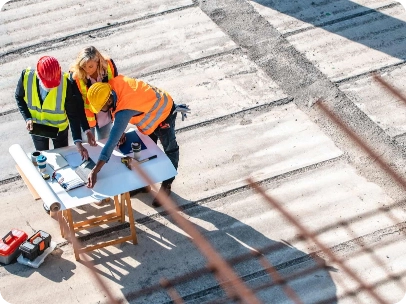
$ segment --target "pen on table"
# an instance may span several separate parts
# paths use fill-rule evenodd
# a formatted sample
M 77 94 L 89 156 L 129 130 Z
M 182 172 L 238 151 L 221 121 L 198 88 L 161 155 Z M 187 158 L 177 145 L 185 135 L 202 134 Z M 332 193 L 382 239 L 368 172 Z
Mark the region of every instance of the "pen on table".
M 140 160 L 139 159 L 138 164 L 141 164 L 147 161 L 157 158 L 157 155 L 152 155 L 154 156 L 151 156 L 142 160 Z

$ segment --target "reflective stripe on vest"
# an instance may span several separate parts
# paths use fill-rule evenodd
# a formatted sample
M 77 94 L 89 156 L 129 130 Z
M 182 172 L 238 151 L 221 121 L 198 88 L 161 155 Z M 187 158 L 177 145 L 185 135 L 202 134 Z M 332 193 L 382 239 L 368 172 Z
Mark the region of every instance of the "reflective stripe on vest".
M 117 101 L 115 110 L 112 113 L 114 118 L 116 113 L 122 110 L 134 110 L 143 114 L 135 116 L 130 119 L 130 123 L 136 125 L 141 132 L 146 135 L 150 135 L 158 128 L 159 124 L 169 116 L 173 105 L 173 101 L 170 95 L 166 92 L 160 89 L 154 87 L 143 81 L 123 76 L 124 75 L 119 75 L 108 82 L 111 85 L 117 96 Z
M 96 126 L 96 117 L 94 113 L 90 110 L 90 104 L 87 98 L 87 91 L 88 89 L 86 84 L 87 80 L 77 79 L 76 82 L 77 86 L 79 89 L 81 93 L 82 97 L 84 101 L 84 106 L 85 112 L 89 125 L 90 129 Z M 114 67 L 111 61 L 112 60 L 107 60 L 108 64 L 107 69 L 107 74 L 108 80 L 112 79 L 114 76 L 115 72 Z
M 154 91 L 157 99 L 155 103 L 149 112 L 145 114 L 141 121 L 137 123 L 137 124 L 144 134 L 145 133 L 149 133 L 149 132 L 153 126 L 154 127 L 157 121 L 162 118 L 163 112 L 167 107 L 168 102 L 168 98 L 166 94 L 163 94 L 164 99 L 164 103 L 160 108 L 159 105 L 160 103 L 162 98 L 161 94 L 154 88 L 153 89 Z M 153 128 L 151 134 L 155 129 L 157 128 Z M 147 122 L 148 122 L 146 126 L 143 125 Z M 151 117 L 153 117 L 153 118 L 150 122 Z M 156 111 L 157 107 L 159 109 Z
M 51 89 L 48 93 L 41 107 L 40 99 L 38 95 L 37 80 L 36 74 L 34 70 L 27 69 L 24 78 L 23 87 L 24 85 L 25 95 L 24 99 L 26 102 L 31 115 L 34 122 L 47 125 L 58 127 L 61 132 L 68 127 L 69 122 L 65 110 L 65 104 L 67 81 L 68 74 L 62 74 L 60 85 L 56 88 Z

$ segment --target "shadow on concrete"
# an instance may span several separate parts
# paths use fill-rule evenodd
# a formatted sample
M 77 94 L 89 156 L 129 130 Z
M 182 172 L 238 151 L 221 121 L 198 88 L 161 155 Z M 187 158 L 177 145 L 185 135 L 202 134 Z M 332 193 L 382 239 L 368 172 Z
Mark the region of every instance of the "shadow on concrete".
M 406 24 L 404 21 L 388 15 L 383 12 L 366 7 L 354 2 L 346 0 L 331 1 L 321 0 L 295 0 L 291 1 L 279 0 L 250 0 L 263 6 L 295 18 L 311 25 L 318 27 L 347 39 L 387 54 L 391 56 L 402 60 L 406 60 L 406 37 L 404 34 L 406 30 Z M 352 20 L 350 24 L 344 20 Z M 299 32 L 304 27 L 299 27 Z M 397 30 L 397 35 L 393 34 Z
M 38 273 L 49 280 L 54 282 L 58 282 L 67 281 L 75 273 L 72 271 L 76 269 L 76 265 L 72 262 L 63 258 L 62 256 L 63 252 L 60 248 L 56 248 L 52 253 L 47 256 L 42 264 L 37 269 L 24 265 L 22 265 L 16 262 L 3 267 L 10 273 L 24 278 L 30 277 L 34 273 Z
M 159 284 L 161 278 L 173 279 L 205 267 L 206 261 L 190 240 L 188 235 L 179 229 L 168 216 L 146 222 L 141 229 L 137 227 L 138 242 L 135 246 L 127 242 L 118 246 L 100 249 L 89 254 L 96 266 L 98 273 L 121 286 L 123 294 L 127 296 L 131 293 Z M 259 249 L 271 246 L 277 248 L 265 254 L 267 259 L 278 271 L 282 276 L 287 276 L 317 267 L 316 261 L 306 253 L 297 249 L 285 241 L 277 241 L 270 239 L 263 234 L 233 217 L 204 206 L 198 205 L 184 199 L 173 193 L 172 197 L 179 205 L 188 206 L 183 212 L 185 216 L 194 222 L 199 230 L 225 259 L 231 259 L 249 252 L 249 248 Z M 289 282 L 289 286 L 293 288 L 304 303 L 315 303 L 329 299 L 328 303 L 337 303 L 336 292 L 336 287 L 329 273 L 333 268 L 326 267 L 318 269 Z M 219 299 L 225 295 L 212 274 L 210 273 L 195 277 L 175 286 L 177 291 L 187 303 L 202 303 Z M 266 271 L 255 257 L 234 265 L 234 271 L 245 280 L 247 285 L 251 288 L 257 288 L 272 281 Z M 258 297 L 265 303 L 292 303 L 281 287 L 269 287 L 257 292 Z M 143 297 L 127 298 L 130 303 L 166 303 L 172 301 L 164 289 L 160 289 Z M 150 197 L 145 195 L 138 198 L 147 203 L 151 202 Z M 129 234 L 127 229 L 116 233 Z M 324 265 L 324 260 L 318 258 L 318 262 Z M 248 204 L 247 208 L 255 207 Z

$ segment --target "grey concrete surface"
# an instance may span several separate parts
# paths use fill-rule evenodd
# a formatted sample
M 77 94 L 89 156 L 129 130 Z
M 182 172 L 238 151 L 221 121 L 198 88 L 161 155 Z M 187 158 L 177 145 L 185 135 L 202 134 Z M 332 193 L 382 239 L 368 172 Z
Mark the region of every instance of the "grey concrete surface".
M 291 224 L 246 186 L 245 177 L 252 176 L 297 219 L 313 232 L 365 282 L 378 285 L 376 289 L 388 303 L 398 302 L 404 295 L 404 190 L 376 167 L 376 160 L 367 156 L 318 110 L 314 102 L 322 96 L 335 113 L 364 137 L 404 176 L 403 112 L 398 101 L 383 92 L 371 82 L 369 72 L 376 70 L 403 89 L 405 9 L 394 1 L 248 1 L 243 0 L 189 1 L 127 1 L 86 3 L 18 0 L 7 3 L 0 13 L 0 67 L 0 132 L 2 139 L 0 151 L 5 161 L 0 166 L 0 191 L 1 195 L 0 234 L 15 226 L 30 233 L 38 229 L 49 231 L 59 246 L 38 270 L 17 264 L 0 267 L 0 294 L 11 303 L 106 303 L 106 297 L 81 262 L 75 262 L 71 245 L 61 238 L 57 223 L 43 212 L 40 201 L 34 202 L 22 181 L 13 179 L 13 166 L 7 147 L 16 141 L 28 150 L 33 146 L 22 127 L 22 119 L 16 111 L 13 97 L 15 85 L 22 68 L 34 65 L 39 57 L 48 54 L 56 56 L 66 71 L 80 48 L 92 44 L 112 57 L 123 74 L 140 77 L 170 92 L 177 102 L 190 104 L 193 112 L 186 121 L 177 120 L 177 136 L 181 151 L 179 174 L 173 185 L 172 199 L 182 208 L 181 213 L 192 222 L 225 258 L 235 258 L 253 248 L 259 249 L 275 244 L 281 248 L 265 253 L 266 258 L 286 277 L 315 266 L 315 261 L 326 263 L 327 267 L 309 275 L 303 275 L 289 284 L 306 304 L 324 300 L 330 303 L 375 303 L 371 296 L 359 290 L 355 281 L 349 278 L 339 264 L 332 261 L 312 242 L 305 242 Z M 118 298 L 126 297 L 128 303 L 168 303 L 170 298 L 163 288 L 140 297 L 131 297 L 131 293 L 157 285 L 162 277 L 172 279 L 205 266 L 206 261 L 191 242 L 187 232 L 181 230 L 161 208 L 151 208 L 153 193 L 132 196 L 139 243 L 136 247 L 129 243 L 97 250 L 89 254 L 110 291 Z M 206 303 L 226 296 L 212 275 L 203 275 L 174 286 L 186 303 Z M 270 282 L 269 277 L 258 261 L 250 260 L 233 266 L 236 272 L 251 289 Z M 86 243 L 94 243 L 128 233 L 128 226 L 117 224 L 109 235 L 92 231 L 78 236 Z M 281 287 L 259 289 L 257 294 L 264 303 L 291 303 Z M 84 209 L 104 214 L 110 206 L 88 206 L 74 211 L 76 217 L 84 217 Z M 374 251 L 358 255 L 359 250 L 368 246 Z M 399 276 L 400 281 L 387 276 L 388 272 Z M 388 213 L 383 208 L 398 202 Z M 35 30 L 45 20 L 43 31 Z
M 87 2 L 81 3 L 73 1 L 64 1 L 62 4 L 54 1 L 44 1 L 39 5 L 33 1 L 28 3 L 22 7 L 17 3 L 10 2 L 4 7 L 0 16 L 0 24 L 2 24 L 0 39 L 1 53 L 6 53 L 23 48 L 42 43 L 45 40 L 53 40 L 62 39 L 70 35 L 77 35 L 83 31 L 79 29 L 86 29 L 82 32 L 86 32 L 113 24 L 119 23 L 121 24 L 134 22 L 135 20 L 177 9 L 181 9 L 194 3 L 190 0 L 179 0 L 160 2 L 161 1 L 133 2 L 119 0 L 112 6 L 110 1 Z M 37 18 L 40 13 L 42 18 Z
M 358 0 L 352 1 L 344 0 L 340 0 L 332 2 L 326 1 L 301 0 L 285 1 L 257 0 L 250 0 L 250 4 L 271 24 L 282 34 L 286 35 L 312 27 L 317 27 L 343 19 L 349 19 L 355 16 L 369 13 L 373 10 L 383 8 L 396 2 L 389 0 Z
M 406 13 L 404 7 L 399 5 L 383 10 L 385 11 L 373 13 L 338 23 L 326 26 L 287 37 L 288 41 L 305 56 L 310 61 L 333 81 L 337 81 L 405 61 L 406 55 L 405 48 L 406 42 L 403 38 L 406 26 Z
M 402 135 L 406 132 L 406 109 L 403 102 L 389 93 L 371 77 L 366 77 L 356 80 L 347 82 L 340 84 L 340 89 L 348 95 L 360 109 L 364 112 L 390 136 L 395 137 Z M 394 87 L 405 93 L 406 89 L 404 82 L 405 67 L 403 66 L 395 70 L 382 73 L 380 75 L 386 82 L 391 83 Z

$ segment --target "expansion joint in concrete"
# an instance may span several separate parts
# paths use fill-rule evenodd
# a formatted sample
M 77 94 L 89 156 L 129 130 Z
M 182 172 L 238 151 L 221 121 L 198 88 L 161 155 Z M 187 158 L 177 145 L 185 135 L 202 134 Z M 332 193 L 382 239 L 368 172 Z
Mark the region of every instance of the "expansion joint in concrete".
M 335 24 L 356 18 L 370 14 L 376 13 L 378 11 L 383 11 L 390 8 L 401 5 L 399 2 L 395 2 L 390 4 L 382 6 L 377 8 L 364 11 L 359 13 L 353 14 L 340 18 L 339 18 L 329 21 L 316 24 L 303 28 L 289 32 L 283 34 L 282 37 L 286 38 L 294 35 L 298 34 L 317 28 L 319 28 Z
M 237 117 L 242 116 L 251 111 L 265 112 L 272 108 L 280 106 L 285 105 L 293 101 L 293 98 L 287 97 L 269 103 L 263 104 L 256 106 L 242 109 L 242 110 L 212 119 L 185 127 L 177 129 L 175 133 L 181 133 L 210 125 L 218 122 L 223 121 Z
M 378 69 L 367 71 L 367 72 L 352 76 L 335 81 L 334 83 L 338 85 L 344 83 L 358 80 L 370 77 L 374 74 L 379 74 L 388 73 L 406 65 L 406 61 L 401 61 L 403 62 L 400 62 L 385 66 Z
M 18 55 L 22 55 L 25 53 L 33 54 L 47 51 L 60 48 L 64 48 L 66 45 L 65 41 L 73 40 L 85 36 L 92 38 L 96 38 L 99 34 L 104 36 L 106 35 L 105 31 L 117 29 L 122 26 L 139 22 L 145 20 L 173 13 L 187 9 L 198 6 L 195 1 L 193 4 L 187 5 L 162 12 L 145 16 L 142 17 L 115 23 L 93 29 L 54 39 L 49 40 L 8 51 L 0 55 L 0 60 L 2 63 L 7 62 L 7 58 Z

